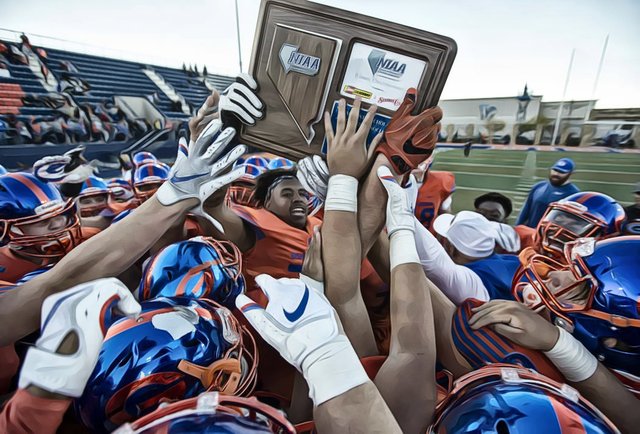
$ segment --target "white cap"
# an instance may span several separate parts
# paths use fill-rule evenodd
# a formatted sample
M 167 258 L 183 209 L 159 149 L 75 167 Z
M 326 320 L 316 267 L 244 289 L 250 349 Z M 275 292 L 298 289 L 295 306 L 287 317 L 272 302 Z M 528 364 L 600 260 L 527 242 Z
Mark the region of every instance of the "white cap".
M 521 249 L 521 245 L 520 238 L 518 234 L 512 226 L 503 223 L 493 222 L 489 223 L 494 227 L 495 231 L 495 239 L 498 245 L 500 245 L 506 252 L 513 253 L 518 253 Z
M 440 235 L 448 239 L 454 247 L 464 255 L 474 258 L 484 258 L 489 256 L 494 252 L 495 244 L 496 232 L 490 221 L 480 214 L 470 211 L 461 211 L 455 215 L 449 214 L 442 214 L 435 219 L 433 226 L 434 230 Z

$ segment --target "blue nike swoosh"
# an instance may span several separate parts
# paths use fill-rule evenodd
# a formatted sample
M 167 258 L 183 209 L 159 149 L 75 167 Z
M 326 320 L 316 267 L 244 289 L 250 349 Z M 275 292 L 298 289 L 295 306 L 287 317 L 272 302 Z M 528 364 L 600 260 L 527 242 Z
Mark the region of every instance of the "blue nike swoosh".
M 305 284 L 305 292 L 298 306 L 294 311 L 290 312 L 286 311 L 283 307 L 283 312 L 285 316 L 290 322 L 294 322 L 298 320 L 303 314 L 305 310 L 309 300 L 309 289 Z
M 171 179 L 172 182 L 184 182 L 188 181 L 204 176 L 208 175 L 208 172 L 204 172 L 206 173 L 197 174 L 189 176 L 181 177 L 176 174 L 175 173 Z

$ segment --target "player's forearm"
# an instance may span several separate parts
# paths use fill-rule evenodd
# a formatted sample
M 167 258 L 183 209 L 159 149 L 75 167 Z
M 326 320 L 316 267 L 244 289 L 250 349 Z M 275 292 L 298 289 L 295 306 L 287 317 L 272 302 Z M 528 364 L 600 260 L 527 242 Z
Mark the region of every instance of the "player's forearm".
M 251 249 L 255 243 L 255 239 L 247 229 L 243 220 L 225 203 L 220 203 L 213 205 L 205 203 L 204 211 L 219 222 L 224 227 L 224 233 L 221 233 L 211 225 L 207 226 L 212 230 L 208 235 L 233 242 L 239 248 L 241 252 L 245 252 Z
M 0 332 L 0 346 L 8 345 L 39 328 L 40 310 L 42 303 L 47 296 L 78 284 L 103 277 L 116 276 L 123 272 L 145 253 L 172 225 L 184 216 L 187 211 L 197 204 L 195 199 L 184 200 L 170 206 L 163 206 L 153 197 L 121 221 L 91 238 L 74 249 L 68 254 L 50 271 L 24 284 L 17 290 L 7 292 L 0 296 L 0 322 L 4 324 L 12 324 L 12 327 L 4 327 Z
M 324 268 L 329 272 L 325 272 L 325 294 L 338 313 L 346 334 L 351 341 L 359 357 L 363 357 L 377 354 L 377 349 L 364 302 L 359 292 L 360 260 L 360 240 L 355 213 L 342 211 L 326 211 L 322 229 L 322 243 Z
M 581 394 L 599 409 L 624 433 L 628 433 L 637 432 L 638 426 L 640 426 L 640 400 L 636 399 L 630 391 L 626 389 L 622 383 L 605 367 L 600 363 L 594 374 L 586 380 L 581 382 L 572 384 Z
M 362 257 L 366 256 L 368 252 L 372 247 L 385 224 L 385 201 L 386 193 L 377 176 L 377 168 L 385 164 L 388 165 L 386 158 L 380 153 L 376 158 L 373 166 L 365 180 L 361 184 L 360 190 L 358 196 L 358 224 L 361 240 L 361 246 Z
M 479 276 L 470 269 L 466 267 L 455 264 L 435 237 L 415 219 L 415 238 L 416 246 L 422 267 L 427 278 L 433 281 L 442 291 L 448 297 L 457 305 L 468 298 L 474 298 L 484 302 L 489 299 L 488 292 Z
M 385 231 L 382 231 L 374 244 L 367 254 L 367 258 L 379 276 L 387 285 L 391 285 L 389 249 L 389 242 L 388 237 Z
M 319 405 L 314 411 L 314 418 L 317 430 L 321 433 L 379 433 L 390 434 L 402 432 L 393 415 L 378 391 L 372 382 L 367 382 Z
M 389 355 L 375 379 L 375 383 L 404 432 L 424 432 L 431 421 L 436 405 L 436 387 L 435 374 L 436 352 L 436 340 L 434 328 L 433 309 L 430 298 L 430 294 L 426 279 L 419 264 L 415 263 L 397 265 L 391 272 L 391 325 L 392 335 Z M 423 372 L 418 376 L 398 377 L 397 372 Z

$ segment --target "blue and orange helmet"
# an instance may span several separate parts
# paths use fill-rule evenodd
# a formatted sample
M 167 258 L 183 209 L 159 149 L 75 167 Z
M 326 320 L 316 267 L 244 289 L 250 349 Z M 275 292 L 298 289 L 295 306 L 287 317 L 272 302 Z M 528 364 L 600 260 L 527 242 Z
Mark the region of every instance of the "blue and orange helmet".
M 255 385 L 257 361 L 254 342 L 247 330 L 238 323 L 229 310 L 209 300 L 184 298 L 159 298 L 143 302 L 141 313 L 137 318 L 121 318 L 109 327 L 95 368 L 81 397 L 75 401 L 75 409 L 82 422 L 92 431 L 109 432 L 126 422 L 130 422 L 154 411 L 160 404 L 195 397 L 204 392 L 217 391 L 226 394 L 242 396 L 251 393 Z
M 146 265 L 140 285 L 136 293 L 137 298 L 141 301 L 152 299 L 158 297 L 180 297 L 205 298 L 213 300 L 231 309 L 235 308 L 235 300 L 237 296 L 245 291 L 245 281 L 241 272 L 242 264 L 242 257 L 238 248 L 232 242 L 220 241 L 207 237 L 196 237 L 189 240 L 183 241 L 167 246 L 155 255 Z
M 30 173 L 16 172 L 0 176 L 0 239 L 13 250 L 19 251 L 21 255 L 39 258 L 59 259 L 81 242 L 80 223 L 73 200 L 64 200 L 60 193 L 54 185 L 40 180 Z M 35 235 L 33 228 L 36 223 L 40 226 L 47 225 L 46 231 L 40 230 Z
M 267 167 L 268 170 L 285 169 L 294 169 L 296 164 L 292 161 L 286 158 L 282 157 L 275 157 L 270 160 Z
M 89 176 L 83 183 L 76 200 L 81 217 L 90 217 L 98 215 L 103 211 L 108 208 L 108 202 L 110 191 L 106 182 L 101 178 L 94 176 Z M 104 200 L 98 202 L 99 198 Z
M 135 195 L 142 203 L 151 197 L 168 177 L 170 170 L 168 166 L 162 163 L 157 162 L 155 163 L 149 163 L 136 167 L 133 176 L 133 187 Z
M 565 245 L 565 260 L 561 262 L 540 254 L 534 254 L 527 259 L 515 277 L 514 295 L 517 300 L 536 310 L 544 308 L 548 309 L 554 322 L 571 332 L 577 339 L 635 393 L 640 395 L 640 342 L 640 270 L 638 259 L 640 255 L 640 236 L 623 236 L 599 241 L 592 238 L 582 238 Z
M 617 428 L 594 406 L 570 386 L 556 382 L 534 371 L 513 365 L 495 364 L 478 369 L 458 379 L 447 397 L 437 405 L 433 424 L 428 428 L 428 433 L 479 433 L 558 434 L 570 432 L 582 432 L 591 434 L 618 433 Z
M 578 192 L 560 201 L 550 204 L 538 225 L 537 232 L 538 252 L 546 254 L 557 259 L 564 259 L 563 248 L 565 243 L 573 241 L 581 237 L 593 237 L 600 239 L 616 236 L 621 234 L 625 219 L 625 212 L 621 205 L 612 198 L 602 193 L 590 192 Z
M 124 202 L 128 201 L 134 197 L 133 188 L 130 182 L 122 178 L 114 178 L 109 181 L 107 185 L 112 199 L 118 202 Z
M 229 433 L 246 434 L 263 434 L 268 433 L 295 434 L 295 429 L 282 413 L 269 405 L 260 402 L 254 397 L 248 398 L 225 395 L 215 392 L 206 392 L 195 398 L 179 401 L 160 408 L 150 414 L 120 428 L 113 434 L 182 434 L 187 433 L 210 434 L 225 434 Z
M 256 155 L 251 155 L 241 161 L 239 160 L 235 162 L 233 168 L 242 167 L 245 172 L 238 180 L 234 181 L 228 189 L 227 198 L 232 202 L 240 205 L 251 206 L 256 206 L 253 196 L 256 178 L 268 170 L 268 160 L 262 156 Z
M 141 151 L 134 154 L 131 160 L 135 168 L 145 164 L 151 164 L 159 162 L 157 158 L 153 153 L 146 151 Z

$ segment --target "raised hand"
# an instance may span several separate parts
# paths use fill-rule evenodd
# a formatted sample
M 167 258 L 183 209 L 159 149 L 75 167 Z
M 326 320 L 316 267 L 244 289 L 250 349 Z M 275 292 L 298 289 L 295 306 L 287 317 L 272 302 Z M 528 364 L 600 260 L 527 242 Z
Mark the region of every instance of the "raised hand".
M 105 320 L 111 316 L 112 309 L 117 307 L 119 311 L 128 316 L 134 316 L 140 313 L 141 307 L 126 286 L 116 278 L 107 278 L 85 283 L 48 297 L 42 305 L 41 336 L 27 353 L 20 376 L 19 384 L 20 388 L 34 386 L 49 392 L 69 397 L 80 397 L 96 363 L 108 325 Z M 74 350 L 60 354 L 63 346 L 75 346 Z M 67 342 L 76 342 L 78 345 L 71 345 Z
M 415 231 L 413 211 L 413 207 L 407 193 L 411 193 L 402 188 L 395 179 L 389 168 L 385 166 L 380 166 L 377 171 L 377 175 L 388 194 L 388 198 L 386 212 L 386 223 L 387 231 L 389 236 L 400 230 L 404 230 Z
M 344 99 L 339 101 L 337 122 L 335 132 L 332 126 L 329 112 L 325 112 L 325 128 L 327 140 L 327 161 L 330 175 L 345 175 L 360 179 L 365 173 L 369 166 L 377 146 L 382 138 L 382 132 L 373 139 L 368 151 L 366 147 L 366 140 L 378 106 L 372 105 L 369 109 L 359 128 L 357 125 L 361 102 L 361 98 L 357 97 L 347 119 L 346 112 L 346 103 Z
M 310 395 L 316 406 L 350 389 L 369 381 L 349 341 L 341 329 L 336 311 L 322 293 L 306 285 L 301 280 L 282 278 L 277 280 L 265 273 L 256 277 L 256 282 L 267 296 L 269 301 L 265 310 L 244 294 L 239 295 L 236 299 L 236 305 L 259 334 L 280 353 L 283 358 L 302 372 L 310 387 Z
M 329 170 L 325 161 L 319 155 L 314 155 L 303 158 L 298 162 L 296 176 L 305 189 L 310 193 L 314 195 L 323 202 L 325 201 L 328 187 L 329 175 Z

